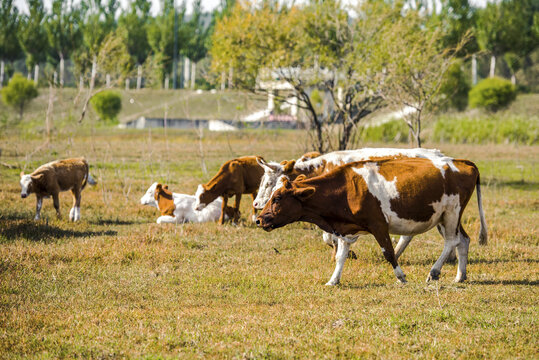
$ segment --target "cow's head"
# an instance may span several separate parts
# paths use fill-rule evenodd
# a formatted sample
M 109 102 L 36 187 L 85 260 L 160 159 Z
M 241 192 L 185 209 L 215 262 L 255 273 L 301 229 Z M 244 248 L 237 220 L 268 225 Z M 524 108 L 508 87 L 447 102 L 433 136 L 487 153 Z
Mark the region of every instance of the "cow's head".
M 295 164 L 295 160 L 288 161 L 284 161 L 279 164 L 274 162 L 267 162 L 260 157 L 257 157 L 257 162 L 264 170 L 264 174 L 261 180 L 257 196 L 253 202 L 253 207 L 256 209 L 263 209 L 269 200 L 272 194 L 279 186 L 279 180 L 283 175 L 287 175 L 292 173 Z
M 199 183 L 197 190 L 195 194 L 195 202 L 193 206 L 196 211 L 200 211 L 202 210 L 210 203 L 215 199 L 210 196 L 212 195 L 208 193 L 206 185 L 200 184 Z
M 158 186 L 161 186 L 161 184 L 154 182 L 148 189 L 145 194 L 141 197 L 140 202 L 143 205 L 148 205 L 153 206 L 157 208 L 158 206 L 156 195 L 156 190 Z
M 21 194 L 21 198 L 25 198 L 35 191 L 35 186 L 34 182 L 38 182 L 42 180 L 44 176 L 44 174 L 40 174 L 34 175 L 24 174 L 24 172 L 21 172 L 20 175 Z
M 285 176 L 280 179 L 282 186 L 274 192 L 269 200 L 256 220 L 257 225 L 268 231 L 278 228 L 299 220 L 302 215 L 303 202 L 315 193 L 315 187 L 299 187 L 294 183 L 290 182 Z

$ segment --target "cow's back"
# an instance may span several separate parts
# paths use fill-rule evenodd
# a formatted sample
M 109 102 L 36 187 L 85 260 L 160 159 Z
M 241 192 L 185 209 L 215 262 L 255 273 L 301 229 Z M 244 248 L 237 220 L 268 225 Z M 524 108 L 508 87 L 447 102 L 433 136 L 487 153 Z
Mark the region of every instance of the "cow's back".
M 258 190 L 262 176 L 264 175 L 264 170 L 258 163 L 255 156 L 247 156 L 236 159 L 240 162 L 242 169 L 243 180 L 245 188 L 244 193 L 254 193 Z
M 65 159 L 54 162 L 50 165 L 53 170 L 54 176 L 61 191 L 71 190 L 75 185 L 82 186 L 85 184 L 88 173 L 88 164 L 84 158 L 73 158 L 71 159 Z

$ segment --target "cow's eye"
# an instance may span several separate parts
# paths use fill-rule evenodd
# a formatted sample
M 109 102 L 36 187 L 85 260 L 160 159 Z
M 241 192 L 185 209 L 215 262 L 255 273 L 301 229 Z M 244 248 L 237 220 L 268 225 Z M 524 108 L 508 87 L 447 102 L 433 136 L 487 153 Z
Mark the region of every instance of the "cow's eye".
M 274 198 L 275 203 L 276 202 L 279 202 L 281 200 L 281 196 L 278 196 Z

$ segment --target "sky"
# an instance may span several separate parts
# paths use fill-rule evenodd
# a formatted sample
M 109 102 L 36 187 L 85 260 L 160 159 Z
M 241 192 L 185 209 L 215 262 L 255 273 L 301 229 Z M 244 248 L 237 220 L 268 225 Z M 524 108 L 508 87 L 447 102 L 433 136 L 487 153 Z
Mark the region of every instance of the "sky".
M 202 0 L 202 6 L 204 11 L 211 11 L 220 5 L 220 0 Z M 158 13 L 161 7 L 162 0 L 151 0 L 152 4 L 151 12 L 154 16 Z M 26 0 L 15 0 L 15 4 L 23 13 L 28 13 L 28 8 Z M 470 0 L 470 3 L 475 6 L 484 7 L 487 1 L 494 1 L 492 0 Z M 187 14 L 191 11 L 193 0 L 186 0 L 187 8 Z M 120 0 L 121 7 L 125 9 L 130 1 L 128 0 Z M 45 6 L 49 10 L 52 0 L 44 0 Z M 354 0 L 344 0 L 345 3 L 350 3 L 354 2 Z M 183 0 L 177 0 L 178 5 Z M 297 3 L 302 1 L 300 0 L 295 2 Z M 436 2 L 439 0 L 430 0 Z

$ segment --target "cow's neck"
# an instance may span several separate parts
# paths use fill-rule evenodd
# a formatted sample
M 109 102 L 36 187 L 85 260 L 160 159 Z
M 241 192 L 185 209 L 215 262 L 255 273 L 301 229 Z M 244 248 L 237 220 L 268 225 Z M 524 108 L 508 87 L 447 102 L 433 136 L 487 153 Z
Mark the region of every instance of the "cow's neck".
M 173 200 L 173 196 L 165 193 L 160 193 L 158 197 L 158 207 L 162 216 L 167 215 L 172 216 L 174 215 L 175 205 Z

